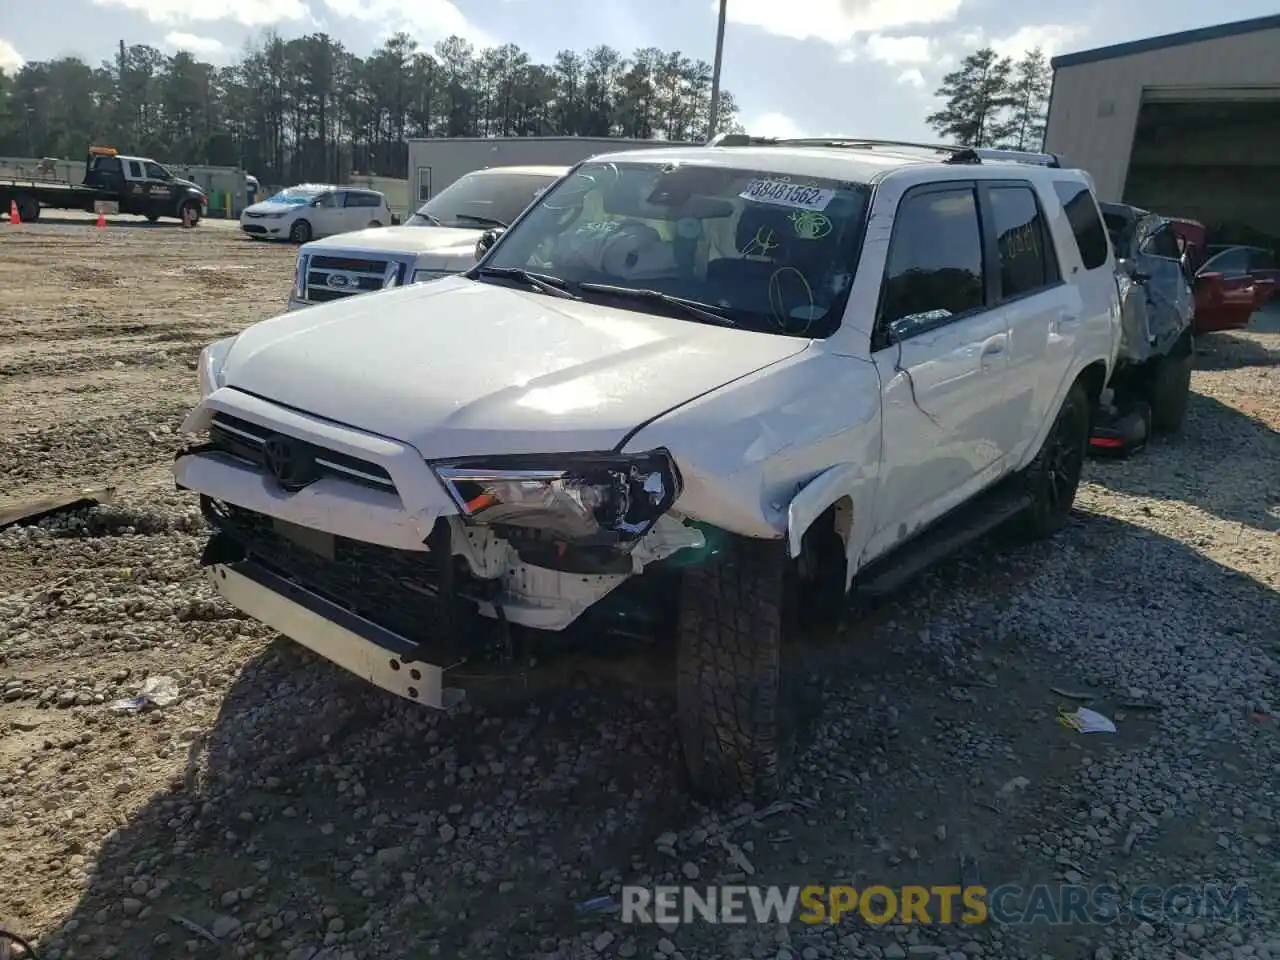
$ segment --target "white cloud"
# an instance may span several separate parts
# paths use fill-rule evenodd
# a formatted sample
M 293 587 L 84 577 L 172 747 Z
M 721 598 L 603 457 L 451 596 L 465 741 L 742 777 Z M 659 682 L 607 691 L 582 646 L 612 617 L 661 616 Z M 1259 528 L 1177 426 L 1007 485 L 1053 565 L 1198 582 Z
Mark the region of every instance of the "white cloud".
M 898 77 L 896 81 L 900 84 L 914 87 L 918 89 L 923 89 L 926 85 L 926 81 L 921 71 L 915 67 L 902 72 Z
M 1081 35 L 1085 28 L 1081 25 L 1057 24 L 1026 25 L 1005 38 L 998 38 L 991 41 L 992 48 L 1002 56 L 1009 56 L 1016 59 L 1035 47 L 1040 47 L 1046 56 L 1052 56 L 1061 51 L 1064 46 Z
M 478 47 L 497 46 L 495 38 L 471 23 L 452 0 L 324 0 L 326 8 L 341 16 L 382 25 L 385 37 L 402 30 L 420 42 L 430 43 L 455 35 L 462 37 Z
M 8 73 L 16 72 L 24 65 L 25 61 L 12 44 L 0 38 L 0 69 Z
M 930 40 L 922 36 L 888 37 L 876 34 L 867 38 L 866 49 L 872 59 L 892 66 L 907 64 L 916 64 L 927 63 L 933 60 Z
M 945 23 L 955 18 L 964 0 L 915 0 L 909 4 L 897 0 L 793 0 L 783 8 L 774 0 L 734 0 L 727 5 L 727 17 L 731 22 L 758 27 L 772 34 L 800 40 L 814 38 L 836 45 L 845 45 L 858 34 L 880 32 L 908 26 Z M 710 0 L 709 9 L 718 14 L 720 0 Z
M 748 134 L 755 136 L 782 138 L 797 138 L 809 136 L 792 118 L 780 112 L 768 112 L 755 116 L 743 122 L 743 127 Z
M 259 27 L 308 18 L 310 12 L 303 0 L 92 0 L 97 6 L 116 7 L 140 13 L 153 23 L 171 24 L 193 22 L 233 21 L 248 27 Z
M 210 55 L 218 53 L 224 49 L 224 45 L 216 39 L 179 31 L 174 31 L 167 34 L 164 39 L 165 44 L 180 51 L 184 51 L 195 54 Z

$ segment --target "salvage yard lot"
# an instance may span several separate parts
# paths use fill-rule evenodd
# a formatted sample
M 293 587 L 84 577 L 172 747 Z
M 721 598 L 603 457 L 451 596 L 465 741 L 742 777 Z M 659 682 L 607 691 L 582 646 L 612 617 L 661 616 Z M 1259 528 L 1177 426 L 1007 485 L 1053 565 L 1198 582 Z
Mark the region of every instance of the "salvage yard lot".
M 0 232 L 0 501 L 111 482 L 120 486 L 116 504 L 0 533 L 0 924 L 39 938 L 44 958 L 233 956 L 311 960 L 396 957 L 905 957 L 1280 957 L 1280 665 L 1280 332 L 1212 336 L 1201 341 L 1186 434 L 1124 463 L 1091 463 L 1075 520 L 1056 541 L 1031 547 L 994 543 L 941 567 L 894 600 L 803 646 L 810 731 L 784 808 L 756 817 L 694 808 L 674 778 L 670 651 L 595 650 L 555 660 L 543 674 L 472 679 L 469 704 L 447 717 L 392 700 L 233 613 L 196 573 L 205 530 L 192 497 L 174 492 L 168 473 L 180 419 L 196 398 L 194 363 L 201 345 L 280 311 L 288 292 L 295 249 L 249 242 L 224 225 L 110 227 L 53 219 Z M 751 883 L 958 884 L 965 856 L 983 884 L 1249 885 L 1253 907 L 1237 924 L 1174 917 L 1050 928 L 683 927 L 664 932 L 573 908 L 624 883 L 742 882 L 748 864 Z M 177 701 L 144 713 L 115 712 L 112 702 L 137 694 L 148 675 L 176 681 Z M 1116 720 L 1118 734 L 1079 735 L 1055 723 L 1056 711 L 1083 703 Z

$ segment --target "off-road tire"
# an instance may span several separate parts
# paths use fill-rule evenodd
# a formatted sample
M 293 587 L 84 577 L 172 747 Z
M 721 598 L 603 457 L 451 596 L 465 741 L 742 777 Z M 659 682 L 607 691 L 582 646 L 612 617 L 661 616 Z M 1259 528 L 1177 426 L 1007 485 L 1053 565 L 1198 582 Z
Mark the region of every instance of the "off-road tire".
M 1088 449 L 1091 430 L 1090 399 L 1083 384 L 1078 380 L 1070 388 L 1036 457 L 1024 473 L 1024 488 L 1032 502 L 1021 520 L 1024 533 L 1032 539 L 1044 539 L 1055 535 L 1065 524 L 1071 512 Z
M 681 584 L 678 622 L 677 685 L 679 736 L 692 792 L 706 802 L 720 804 L 744 799 L 756 803 L 769 803 L 781 790 L 794 746 L 794 733 L 782 663 L 783 643 L 791 619 L 790 562 L 783 542 L 734 537 L 704 566 L 684 570 Z
M 1174 434 L 1180 431 L 1184 423 L 1188 406 L 1194 354 L 1192 349 L 1188 348 L 1159 359 L 1151 372 L 1148 390 L 1148 398 L 1152 411 L 1152 431 L 1159 434 Z
M 300 245 L 309 241 L 312 236 L 312 229 L 310 223 L 305 220 L 296 220 L 290 228 L 289 238 L 291 242 Z

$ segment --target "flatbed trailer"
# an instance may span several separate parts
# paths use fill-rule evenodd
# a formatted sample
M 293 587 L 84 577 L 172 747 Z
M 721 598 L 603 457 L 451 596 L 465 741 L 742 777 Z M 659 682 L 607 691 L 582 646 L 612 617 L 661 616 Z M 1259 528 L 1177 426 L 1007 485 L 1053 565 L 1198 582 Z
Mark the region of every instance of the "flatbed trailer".
M 153 222 L 163 217 L 197 222 L 207 211 L 207 198 L 202 189 L 191 181 L 176 177 L 161 165 L 148 158 L 121 156 L 113 148 L 93 146 L 88 152 L 83 183 L 35 177 L 0 177 L 0 214 L 8 214 L 14 205 L 23 222 L 37 221 L 42 208 L 94 211 L 100 202 L 115 203 L 120 213 L 145 216 Z

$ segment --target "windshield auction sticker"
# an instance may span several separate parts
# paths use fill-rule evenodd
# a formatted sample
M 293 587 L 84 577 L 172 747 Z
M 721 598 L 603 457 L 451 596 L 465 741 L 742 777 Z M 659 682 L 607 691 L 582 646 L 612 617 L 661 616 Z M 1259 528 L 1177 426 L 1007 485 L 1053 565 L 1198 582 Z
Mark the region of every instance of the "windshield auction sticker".
M 744 200 L 806 210 L 822 211 L 827 207 L 835 195 L 835 190 L 798 184 L 783 180 L 765 179 L 754 179 L 748 183 L 746 187 L 738 196 Z

